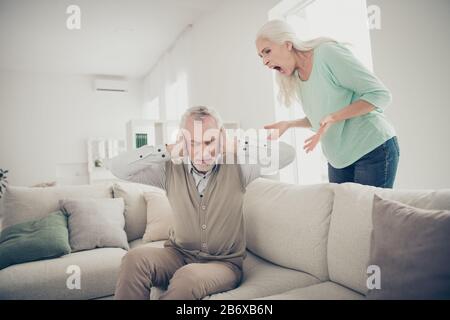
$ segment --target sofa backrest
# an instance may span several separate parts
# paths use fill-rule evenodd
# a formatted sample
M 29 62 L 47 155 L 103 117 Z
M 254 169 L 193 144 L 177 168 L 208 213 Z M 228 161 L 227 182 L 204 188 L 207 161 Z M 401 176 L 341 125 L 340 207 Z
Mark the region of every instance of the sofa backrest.
M 333 202 L 333 184 L 327 184 L 303 186 L 281 183 L 275 181 L 259 178 L 250 184 L 247 189 L 244 202 L 244 215 L 246 230 L 247 248 L 257 255 L 278 265 L 309 273 L 321 280 L 328 280 L 327 259 L 327 240 L 329 228 L 329 223 Z
M 426 209 L 433 209 L 450 210 L 450 190 L 431 191 L 427 190 L 395 190 L 378 188 L 351 183 L 335 185 L 335 195 L 328 239 L 328 268 L 330 280 L 352 289 L 362 294 L 367 294 L 366 282 L 368 277 L 367 270 L 370 253 L 370 244 L 372 228 L 372 207 L 374 193 L 385 199 L 395 200 L 416 207 Z
M 8 186 L 4 195 L 4 207 L 3 214 L 2 229 L 15 224 L 44 217 L 51 213 L 60 209 L 58 200 L 66 198 L 112 198 L 112 186 L 108 182 L 107 184 L 89 185 L 71 186 L 35 187 L 24 187 Z

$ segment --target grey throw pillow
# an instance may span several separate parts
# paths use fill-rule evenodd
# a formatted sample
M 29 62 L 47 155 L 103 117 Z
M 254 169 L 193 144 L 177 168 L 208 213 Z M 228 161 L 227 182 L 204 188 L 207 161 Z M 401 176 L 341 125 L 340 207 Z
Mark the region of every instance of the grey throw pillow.
M 426 210 L 413 207 L 391 200 L 384 200 L 375 194 L 373 204 L 373 228 L 371 242 L 371 248 L 369 265 L 374 265 L 379 267 L 381 278 L 381 288 L 368 290 L 367 298 L 371 299 L 450 299 L 450 211 L 444 210 Z
M 124 230 L 125 223 L 124 214 L 124 200 L 120 198 L 112 199 L 65 199 L 59 201 L 60 207 L 68 216 L 69 241 L 73 252 L 78 251 L 104 247 L 120 247 L 128 251 L 129 247 L 126 234 Z

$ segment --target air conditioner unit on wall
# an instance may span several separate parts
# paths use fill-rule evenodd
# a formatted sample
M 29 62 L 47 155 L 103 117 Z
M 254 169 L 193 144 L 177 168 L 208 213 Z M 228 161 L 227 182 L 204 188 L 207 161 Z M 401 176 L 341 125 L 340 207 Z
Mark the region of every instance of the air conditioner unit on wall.
M 97 91 L 118 92 L 128 92 L 129 89 L 127 81 L 122 79 L 110 79 L 98 78 L 94 80 L 94 90 Z

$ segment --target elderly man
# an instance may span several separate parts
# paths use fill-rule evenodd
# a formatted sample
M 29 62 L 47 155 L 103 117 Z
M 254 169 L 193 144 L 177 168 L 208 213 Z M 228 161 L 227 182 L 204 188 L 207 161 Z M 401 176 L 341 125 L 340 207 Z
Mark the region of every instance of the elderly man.
M 238 145 L 235 140 L 226 139 L 220 118 L 214 110 L 203 107 L 194 107 L 186 111 L 181 120 L 180 128 L 182 133 L 176 145 L 167 145 L 163 147 L 147 146 L 121 155 L 113 159 L 109 165 L 113 174 L 122 179 L 155 186 L 165 190 L 173 212 L 173 226 L 163 248 L 143 246 L 131 250 L 123 257 L 115 294 L 115 299 L 149 299 L 151 286 L 168 288 L 159 299 L 200 299 L 208 295 L 229 290 L 238 286 L 242 277 L 242 266 L 246 251 L 243 216 L 243 197 L 248 184 L 261 175 L 261 166 L 257 163 L 239 163 L 237 155 Z M 295 151 L 290 145 L 279 143 L 279 169 L 285 166 L 295 159 Z M 178 156 L 186 160 L 177 164 Z M 245 151 L 251 146 L 243 144 Z M 248 154 L 243 159 L 249 159 Z

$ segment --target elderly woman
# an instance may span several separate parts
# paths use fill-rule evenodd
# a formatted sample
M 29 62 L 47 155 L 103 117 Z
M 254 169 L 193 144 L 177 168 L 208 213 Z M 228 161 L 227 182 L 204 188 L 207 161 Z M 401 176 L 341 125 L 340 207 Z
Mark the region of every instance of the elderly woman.
M 290 128 L 311 128 L 316 134 L 305 141 L 304 149 L 307 153 L 313 150 L 320 140 L 323 152 L 328 161 L 329 181 L 335 183 L 353 182 L 378 187 L 393 188 L 399 157 L 399 148 L 395 130 L 385 117 L 384 110 L 391 101 L 391 94 L 376 76 L 371 72 L 342 44 L 328 38 L 319 38 L 308 41 L 301 41 L 287 22 L 279 20 L 273 20 L 264 25 L 257 34 L 256 41 L 257 51 L 265 66 L 275 71 L 279 88 L 279 101 L 288 107 L 295 102 L 301 102 L 306 118 L 289 121 L 283 121 L 264 127 L 268 129 L 275 129 L 269 138 L 277 138 Z

